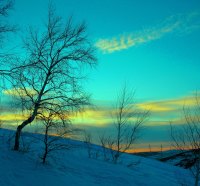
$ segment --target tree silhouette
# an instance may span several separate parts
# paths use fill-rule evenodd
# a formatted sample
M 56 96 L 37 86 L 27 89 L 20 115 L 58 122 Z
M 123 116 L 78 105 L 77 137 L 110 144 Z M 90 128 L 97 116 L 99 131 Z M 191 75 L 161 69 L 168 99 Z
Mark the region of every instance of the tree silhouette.
M 84 23 L 75 25 L 71 17 L 67 20 L 66 24 L 63 24 L 62 19 L 55 15 L 55 10 L 51 4 L 48 13 L 48 20 L 45 26 L 45 31 L 41 34 L 30 29 L 30 36 L 25 41 L 25 46 L 28 56 L 28 60 L 24 62 L 24 68 L 18 71 L 16 81 L 14 85 L 16 91 L 21 98 L 23 109 L 27 112 L 28 116 L 17 128 L 15 140 L 14 150 L 19 150 L 20 139 L 20 135 L 23 128 L 35 120 L 35 118 L 54 109 L 67 110 L 75 111 L 80 109 L 84 105 L 89 104 L 89 97 L 83 90 L 80 81 L 86 79 L 82 72 L 85 65 L 91 66 L 96 65 L 97 62 L 94 53 L 94 48 L 87 38 L 86 31 L 86 27 Z

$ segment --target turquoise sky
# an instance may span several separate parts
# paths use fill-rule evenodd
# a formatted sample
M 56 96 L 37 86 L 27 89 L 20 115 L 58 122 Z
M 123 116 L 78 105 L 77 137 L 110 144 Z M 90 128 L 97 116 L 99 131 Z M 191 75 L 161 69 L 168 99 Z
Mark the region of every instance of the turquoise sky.
M 57 14 L 65 18 L 73 14 L 75 22 L 86 21 L 88 28 L 88 35 L 97 48 L 97 54 L 99 65 L 89 73 L 89 79 L 85 84 L 86 89 L 93 95 L 93 99 L 100 103 L 104 101 L 113 101 L 116 96 L 117 92 L 125 82 L 132 88 L 136 89 L 136 96 L 139 101 L 146 102 L 158 101 L 155 112 L 159 111 L 160 105 L 166 112 L 166 108 L 170 104 L 165 100 L 174 100 L 170 102 L 171 106 L 177 101 L 189 96 L 195 91 L 200 89 L 200 79 L 199 75 L 200 65 L 200 0 L 167 0 L 169 1 L 158 0 L 58 0 L 51 1 L 55 4 L 57 10 Z M 17 35 L 24 36 L 28 25 L 40 28 L 45 23 L 47 15 L 48 0 L 16 0 L 14 8 L 9 18 L 13 23 L 17 24 L 20 29 Z M 168 118 L 173 114 L 165 113 L 157 116 L 153 113 L 154 118 L 164 117 Z M 12 40 L 12 45 L 18 45 L 18 36 L 13 36 L 16 38 Z M 155 130 L 158 136 L 162 136 L 163 133 L 158 128 Z M 164 121 L 164 118 L 159 121 Z
M 73 15 L 76 21 L 87 21 L 89 37 L 94 41 L 98 49 L 97 54 L 99 61 L 99 65 L 96 70 L 93 70 L 89 76 L 90 80 L 87 84 L 89 90 L 93 95 L 96 100 L 109 100 L 113 98 L 113 92 L 118 90 L 121 85 L 126 81 L 132 87 L 136 89 L 138 97 L 145 100 L 155 100 L 172 98 L 186 95 L 200 88 L 199 68 L 200 62 L 200 2 L 197 0 L 170 0 L 166 1 L 158 0 L 100 0 L 59 0 L 53 1 L 57 9 L 57 13 L 64 18 Z M 23 33 L 28 25 L 39 27 L 45 22 L 47 13 L 48 0 L 28 0 L 16 0 L 15 8 L 10 17 L 20 28 Z M 98 46 L 98 43 L 104 41 L 110 44 L 116 41 L 119 49 L 111 51 L 102 50 L 102 46 Z M 121 46 L 123 42 L 127 43 L 130 38 L 136 43 L 132 45 L 124 47 Z

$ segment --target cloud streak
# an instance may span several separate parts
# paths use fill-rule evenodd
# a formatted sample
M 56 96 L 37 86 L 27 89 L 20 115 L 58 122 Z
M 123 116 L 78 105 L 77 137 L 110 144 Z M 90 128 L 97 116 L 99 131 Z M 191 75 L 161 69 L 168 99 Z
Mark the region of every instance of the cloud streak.
M 26 87 L 27 93 L 25 91 L 23 88 L 18 88 L 3 90 L 2 94 L 3 93 L 4 95 L 15 96 L 20 96 L 18 95 L 22 96 L 26 96 L 27 94 L 28 92 L 28 94 L 32 96 L 37 95 L 37 92 L 32 89 L 27 87 L 27 89 Z
M 104 39 L 100 39 L 95 43 L 96 47 L 104 53 L 112 53 L 118 51 L 123 50 L 142 44 L 157 40 L 161 38 L 170 33 L 175 32 L 181 35 L 189 33 L 200 28 L 200 23 L 199 19 L 200 17 L 200 13 L 198 12 L 192 12 L 194 13 L 186 14 L 180 14 L 175 16 L 171 16 L 166 19 L 158 25 L 150 28 L 144 29 L 143 30 L 127 34 L 123 34 L 112 38 Z
M 183 97 L 181 98 L 168 100 L 154 101 L 146 102 L 137 104 L 137 107 L 141 109 L 148 109 L 152 112 L 159 113 L 163 112 L 167 112 L 176 111 L 178 109 L 182 109 L 184 105 L 190 106 L 194 106 L 196 103 L 196 101 L 193 96 L 186 96 L 188 97 Z
M 153 150 L 159 150 L 162 143 L 164 151 L 170 149 L 170 140 L 168 135 L 169 125 L 169 121 L 173 121 L 173 125 L 179 126 L 185 123 L 185 121 L 181 113 L 183 105 L 193 107 L 196 103 L 196 101 L 191 93 L 190 95 L 183 97 L 167 100 L 160 100 L 148 101 L 140 103 L 135 103 L 135 109 L 138 110 L 150 109 L 150 115 L 149 119 L 143 126 L 145 127 L 144 134 L 142 130 L 142 132 L 145 136 L 140 144 L 134 146 L 134 149 L 138 149 L 135 151 L 148 151 L 149 144 L 151 144 Z M 113 118 L 111 114 L 116 110 L 108 104 L 95 109 L 87 108 L 82 112 L 76 114 L 68 115 L 71 119 L 73 125 L 75 129 L 81 130 L 85 130 L 93 134 L 93 142 L 99 144 L 99 135 L 109 134 L 107 135 L 112 136 L 115 134 L 113 128 Z M 25 117 L 28 117 L 28 115 L 24 115 L 18 111 L 12 112 L 13 111 L 8 112 L 6 109 L 6 112 L 1 113 L 0 117 L 0 121 L 3 123 L 3 127 L 11 129 L 16 129 L 16 126 L 23 121 Z M 34 131 L 41 128 L 39 121 L 38 121 L 33 125 L 28 127 L 26 131 Z M 82 139 L 81 133 L 75 133 L 75 139 Z M 133 152 L 132 148 L 129 152 Z
M 184 105 L 187 106 L 193 106 L 196 104 L 196 100 L 195 100 L 193 95 L 187 95 L 189 96 L 181 97 L 176 99 L 153 101 L 148 101 L 140 103 L 134 104 L 134 106 L 137 111 L 146 110 L 150 110 L 150 116 L 149 120 L 145 123 L 145 125 L 150 126 L 156 126 L 167 125 L 171 120 L 175 121 L 176 124 L 181 124 L 183 123 L 182 116 L 182 109 Z M 76 124 L 84 127 L 85 126 L 91 126 L 99 128 L 106 127 L 107 127 L 113 123 L 113 119 L 112 115 L 115 111 L 115 108 L 110 108 L 109 105 L 105 105 L 103 106 L 102 106 L 97 109 L 92 110 L 94 109 L 87 108 L 82 112 L 74 114 L 71 114 L 67 113 L 67 117 L 71 119 L 73 124 Z M 22 121 L 25 117 L 19 110 L 14 112 L 10 110 L 10 112 L 7 110 L 9 110 L 7 105 L 4 106 L 7 108 L 3 113 L 3 109 L 2 107 L 2 112 L 0 116 L 0 120 L 3 120 L 6 125 L 7 121 L 9 123 L 13 121 L 16 123 L 15 121 Z M 132 118 L 133 122 L 135 118 Z

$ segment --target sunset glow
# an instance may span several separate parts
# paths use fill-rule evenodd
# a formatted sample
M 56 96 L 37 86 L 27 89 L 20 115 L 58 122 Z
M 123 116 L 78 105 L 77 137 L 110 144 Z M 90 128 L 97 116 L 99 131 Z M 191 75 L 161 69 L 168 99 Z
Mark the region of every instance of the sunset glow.
M 200 80 L 199 75 L 200 61 L 199 63 L 200 55 L 199 51 L 200 45 L 200 2 L 195 0 L 189 1 L 185 0 L 169 1 L 165 2 L 156 0 L 150 1 L 146 0 L 142 1 L 134 0 L 117 1 L 111 0 L 93 1 L 89 0 L 83 1 L 76 0 L 70 1 L 59 0 L 54 2 L 56 6 L 56 10 L 59 15 L 65 19 L 73 14 L 75 22 L 86 21 L 89 33 L 89 37 L 96 48 L 96 55 L 98 59 L 98 66 L 90 71 L 88 68 L 84 69 L 89 78 L 82 82 L 84 89 L 91 94 L 92 107 L 86 107 L 84 111 L 72 114 L 67 113 L 66 116 L 72 120 L 72 124 L 85 130 L 91 131 L 94 136 L 95 143 L 98 143 L 98 135 L 108 130 L 108 133 L 112 134 L 111 126 L 113 125 L 114 121 L 112 116 L 115 111 L 115 105 L 118 93 L 123 84 L 135 90 L 135 97 L 134 108 L 139 111 L 146 110 L 150 110 L 150 115 L 143 126 L 148 128 L 141 136 L 141 141 L 137 142 L 144 145 L 130 151 L 148 151 L 148 144 L 151 144 L 153 150 L 159 150 L 158 144 L 163 143 L 163 149 L 170 149 L 170 137 L 168 133 L 169 123 L 172 122 L 176 125 L 180 125 L 184 124 L 183 113 L 183 107 L 188 106 L 192 107 L 196 103 L 194 97 L 196 92 L 200 91 Z M 26 35 L 27 26 L 32 26 L 39 30 L 42 30 L 47 13 L 47 9 L 48 1 L 28 1 L 22 0 L 16 2 L 14 10 L 9 17 L 9 22 L 18 24 L 20 28 L 18 35 L 12 35 L 10 39 L 12 41 L 5 48 L 11 48 L 17 55 L 26 56 L 20 46 L 22 42 L 21 37 Z M 14 129 L 19 125 L 28 114 L 22 114 L 21 109 L 12 103 L 20 92 L 22 97 L 26 94 L 19 87 L 15 89 L 11 88 L 11 84 L 7 83 L 7 88 L 1 91 L 1 111 L 0 120 L 2 120 L 5 128 L 10 126 Z M 26 87 L 30 96 L 35 96 L 36 92 L 30 87 Z

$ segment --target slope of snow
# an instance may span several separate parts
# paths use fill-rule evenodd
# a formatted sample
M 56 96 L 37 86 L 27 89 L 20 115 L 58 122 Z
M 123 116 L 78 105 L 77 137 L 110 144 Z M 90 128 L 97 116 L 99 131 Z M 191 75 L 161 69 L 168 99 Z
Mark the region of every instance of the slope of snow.
M 29 151 L 25 153 L 12 151 L 9 144 L 13 142 L 8 142 L 8 136 L 12 136 L 13 132 L 12 131 L 0 130 L 0 186 L 79 186 L 91 186 L 95 185 L 108 186 L 123 186 L 125 185 L 130 186 L 177 186 L 183 183 L 185 184 L 192 185 L 192 178 L 189 171 L 183 169 L 159 162 L 155 160 L 127 154 L 123 154 L 120 164 L 114 164 L 111 162 L 104 162 L 100 156 L 97 159 L 93 158 L 88 158 L 86 145 L 82 142 L 65 139 L 65 142 L 73 146 L 70 150 L 60 151 L 54 153 L 53 159 L 52 157 L 46 165 L 41 164 L 40 156 L 42 152 L 42 143 L 39 141 L 34 141 Z M 94 152 L 100 152 L 102 149 L 94 144 L 93 149 Z M 31 137 L 27 136 L 25 140 L 27 141 L 31 141 Z
M 157 152 L 157 153 L 152 155 L 150 154 L 148 155 L 147 153 L 145 157 L 146 157 L 159 160 L 160 161 L 173 165 L 185 168 L 186 169 L 190 169 L 195 166 L 196 157 L 192 151 L 193 150 L 169 150 L 169 151 Z

